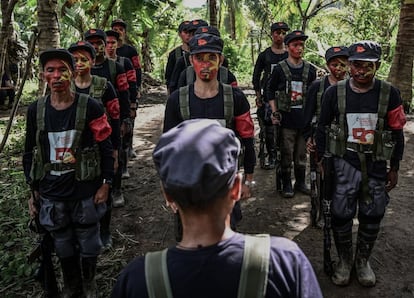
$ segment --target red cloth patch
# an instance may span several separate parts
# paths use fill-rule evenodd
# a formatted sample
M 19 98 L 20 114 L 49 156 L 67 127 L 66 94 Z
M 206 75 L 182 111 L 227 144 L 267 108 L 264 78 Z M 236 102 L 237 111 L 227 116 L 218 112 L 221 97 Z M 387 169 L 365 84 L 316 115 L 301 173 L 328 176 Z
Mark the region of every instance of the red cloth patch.
M 141 67 L 140 60 L 139 56 L 133 56 L 132 59 L 132 63 L 135 69 L 140 69 Z
M 118 75 L 116 79 L 116 83 L 118 91 L 125 91 L 129 89 L 129 87 L 127 79 L 126 73 L 122 73 Z
M 112 119 L 116 120 L 120 118 L 120 107 L 118 98 L 113 98 L 115 99 L 106 102 L 106 111 L 111 118 Z
M 237 81 L 234 81 L 229 84 L 233 87 L 237 87 L 238 85 Z
M 106 114 L 103 114 L 102 116 L 93 120 L 89 123 L 89 127 L 91 130 L 94 136 L 94 138 L 96 142 L 100 142 L 104 140 L 110 136 L 112 132 L 112 128 L 108 122 Z
M 136 71 L 132 69 L 130 71 L 129 69 L 126 73 L 128 83 L 129 82 L 136 82 Z
M 402 105 L 401 105 L 394 109 L 395 110 L 388 111 L 387 115 L 388 119 L 388 125 L 391 129 L 396 130 L 398 130 L 403 129 L 403 128 L 406 123 L 406 117 Z
M 249 111 L 241 115 L 234 117 L 235 129 L 239 134 L 241 138 L 249 138 L 254 137 L 254 124 Z

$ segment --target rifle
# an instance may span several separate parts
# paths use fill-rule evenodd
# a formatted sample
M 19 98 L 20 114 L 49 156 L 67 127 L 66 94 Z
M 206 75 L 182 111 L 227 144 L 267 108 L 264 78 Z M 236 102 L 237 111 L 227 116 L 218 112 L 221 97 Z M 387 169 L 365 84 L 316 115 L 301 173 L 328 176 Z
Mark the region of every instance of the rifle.
M 54 267 L 52 259 L 52 253 L 54 245 L 53 243 L 53 239 L 48 231 L 45 230 L 40 224 L 38 214 L 34 219 L 30 221 L 29 226 L 30 230 L 36 232 L 38 235 L 37 244 L 27 256 L 28 263 L 31 264 L 37 261 L 39 265 L 35 272 L 34 279 L 39 282 L 41 286 L 44 291 L 45 297 L 59 297 L 59 293 L 56 278 Z M 38 203 L 36 207 L 39 210 L 40 205 Z
M 280 129 L 281 115 L 280 113 L 275 117 L 279 119 L 279 124 L 274 125 L 275 133 L 275 168 L 276 190 L 280 193 L 282 190 L 282 179 L 281 158 L 281 144 Z
M 310 213 L 311 217 L 311 225 L 316 228 L 317 224 L 318 206 L 320 206 L 319 198 L 318 194 L 319 190 L 317 184 L 317 154 L 316 150 L 314 150 L 310 152 L 310 171 L 311 193 L 311 209 Z M 316 123 L 312 123 L 312 129 L 311 136 L 312 142 L 314 139 L 315 127 Z
M 331 225 L 331 205 L 333 188 L 332 186 L 334 182 L 332 178 L 334 174 L 333 163 L 333 157 L 328 148 L 329 144 L 329 127 L 326 127 L 326 138 L 325 151 L 323 161 L 322 186 L 322 198 L 324 218 L 324 229 L 323 227 L 324 235 L 324 272 L 330 277 L 333 273 L 333 263 L 331 257 L 331 237 L 330 233 Z

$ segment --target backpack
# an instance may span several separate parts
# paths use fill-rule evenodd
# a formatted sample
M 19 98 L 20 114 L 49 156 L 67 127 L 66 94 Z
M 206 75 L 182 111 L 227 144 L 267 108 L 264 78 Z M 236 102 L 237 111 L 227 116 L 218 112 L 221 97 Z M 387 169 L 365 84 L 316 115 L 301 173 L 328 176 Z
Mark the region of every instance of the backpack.
M 278 91 L 277 102 L 278 109 L 286 112 L 290 112 L 291 106 L 291 89 L 292 75 L 286 60 L 282 60 L 279 64 L 285 76 L 286 82 L 286 87 L 284 91 Z M 310 72 L 310 65 L 307 61 L 303 61 L 304 65 L 302 75 L 302 83 L 303 81 L 302 90 L 302 99 L 297 101 L 299 105 L 300 104 L 304 104 L 305 102 L 307 87 L 307 83 Z
M 98 100 L 102 105 L 103 103 L 102 98 L 106 90 L 107 80 L 106 78 L 94 75 L 92 75 L 92 81 L 89 90 L 89 95 L 94 98 Z
M 266 293 L 269 269 L 270 247 L 270 237 L 267 233 L 266 235 L 245 235 L 245 246 L 243 256 L 243 260 L 238 291 L 238 298 L 248 298 L 252 297 L 259 298 L 265 297 Z M 168 274 L 167 261 L 167 253 L 168 249 L 155 252 L 148 252 L 145 256 L 145 273 L 147 289 L 149 298 L 171 298 L 173 297 Z
M 223 87 L 224 112 L 225 123 L 220 123 L 224 126 L 228 128 L 233 128 L 234 106 L 233 93 L 232 86 L 227 84 L 220 83 Z M 179 89 L 179 102 L 181 115 L 184 121 L 190 119 L 189 94 L 189 85 L 185 85 Z
M 186 68 L 186 81 L 187 85 L 193 83 L 195 80 L 195 74 L 194 67 L 191 65 Z M 220 65 L 219 72 L 219 82 L 224 83 L 222 84 L 227 84 L 228 78 L 228 68 L 221 66 Z

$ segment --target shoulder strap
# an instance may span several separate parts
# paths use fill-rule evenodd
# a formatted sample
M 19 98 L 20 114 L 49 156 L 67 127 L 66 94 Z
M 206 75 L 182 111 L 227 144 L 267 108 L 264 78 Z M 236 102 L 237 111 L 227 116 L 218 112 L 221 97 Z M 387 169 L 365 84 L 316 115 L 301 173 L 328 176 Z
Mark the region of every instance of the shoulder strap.
M 231 129 L 233 127 L 234 109 L 233 89 L 231 85 L 226 84 L 222 83 L 223 89 L 224 112 L 224 117 L 226 121 L 226 127 Z
M 113 87 L 117 86 L 116 81 L 116 62 L 114 60 L 110 59 L 108 59 L 109 65 L 109 71 L 110 73 L 111 83 L 115 86 Z
M 317 118 L 319 118 L 321 106 L 321 102 L 322 96 L 324 92 L 325 86 L 325 81 L 327 76 L 325 76 L 321 79 L 319 89 L 317 93 L 316 100 L 316 113 L 315 113 Z
M 81 135 L 85 127 L 87 106 L 89 96 L 88 94 L 80 93 L 78 99 L 77 107 L 76 112 L 75 129 L 76 131 L 73 143 L 73 148 L 78 148 L 80 144 L 80 141 Z
M 188 85 L 194 82 L 195 80 L 195 74 L 194 69 L 192 65 L 188 66 L 187 65 L 186 72 L 186 84 Z
M 219 71 L 220 81 L 221 83 L 226 84 L 228 83 L 228 68 L 221 66 L 220 65 Z
M 181 46 L 179 46 L 175 48 L 175 60 L 178 61 L 178 60 L 182 55 L 182 53 Z
M 389 100 L 389 98 L 391 90 L 391 84 L 385 81 L 380 81 L 380 93 L 378 105 L 378 123 L 377 128 L 379 131 L 383 131 L 384 127 L 384 121 L 387 112 Z
M 303 86 L 302 93 L 304 100 L 305 102 L 306 100 L 307 87 L 310 70 L 310 63 L 309 63 L 306 61 L 304 61 L 304 66 L 303 70 L 302 75 Z
M 184 121 L 190 119 L 189 99 L 189 85 L 185 85 L 187 86 L 180 87 L 179 92 L 179 103 L 181 115 Z
M 40 164 L 43 164 L 43 155 L 41 142 L 40 137 L 41 133 L 45 130 L 45 104 L 47 97 L 48 96 L 44 96 L 44 97 L 39 98 L 37 103 L 36 120 L 37 125 L 36 136 L 36 145 L 38 149 L 38 156 Z
M 281 65 L 282 71 L 283 71 L 287 82 L 289 82 L 289 86 L 292 79 L 292 78 L 290 70 L 287 64 L 286 60 L 283 60 L 279 62 L 280 67 Z M 289 87 L 290 89 L 290 86 Z
M 267 233 L 266 235 L 259 235 L 253 236 L 245 235 L 245 244 L 244 253 L 238 292 L 238 298 L 256 297 L 258 298 L 265 297 L 267 285 L 269 267 L 270 249 L 270 237 Z
M 167 261 L 167 254 L 168 248 L 161 251 L 151 252 L 146 253 L 145 258 L 145 274 L 147 290 L 149 298 L 171 298 L 173 297 L 170 283 L 168 274 Z

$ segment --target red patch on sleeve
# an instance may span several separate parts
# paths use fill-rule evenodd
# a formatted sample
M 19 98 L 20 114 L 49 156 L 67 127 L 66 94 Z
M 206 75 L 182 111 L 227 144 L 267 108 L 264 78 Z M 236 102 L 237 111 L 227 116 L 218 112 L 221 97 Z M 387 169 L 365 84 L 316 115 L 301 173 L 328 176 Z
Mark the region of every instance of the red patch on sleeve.
M 234 117 L 235 127 L 236 130 L 239 134 L 241 138 L 249 138 L 254 137 L 254 124 L 249 111 L 241 115 Z
M 129 69 L 126 73 L 128 83 L 129 82 L 136 82 L 136 71 L 132 69 L 130 71 Z
M 139 56 L 136 56 L 132 57 L 132 63 L 135 69 L 140 69 L 141 67 L 140 60 Z
M 233 87 L 237 87 L 238 85 L 237 81 L 234 81 L 229 84 Z
M 403 129 L 403 128 L 406 123 L 406 117 L 402 105 L 401 105 L 394 109 L 395 110 L 388 111 L 387 118 L 388 116 L 388 126 L 392 129 L 396 130 Z
M 106 111 L 111 118 L 116 120 L 120 118 L 120 109 L 119 102 L 118 98 L 113 98 L 115 99 L 106 102 Z
M 125 91 L 129 89 L 129 87 L 127 79 L 126 73 L 122 73 L 118 75 L 116 79 L 116 83 L 118 91 Z
M 110 136 L 112 132 L 112 128 L 108 122 L 106 114 L 103 114 L 102 116 L 93 120 L 89 123 L 89 126 L 93 134 L 94 138 L 96 142 L 100 142 L 104 140 Z

